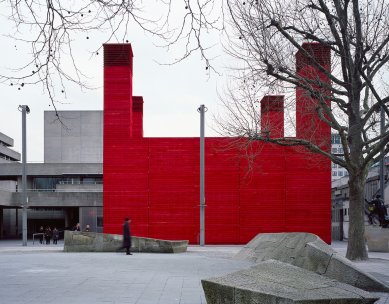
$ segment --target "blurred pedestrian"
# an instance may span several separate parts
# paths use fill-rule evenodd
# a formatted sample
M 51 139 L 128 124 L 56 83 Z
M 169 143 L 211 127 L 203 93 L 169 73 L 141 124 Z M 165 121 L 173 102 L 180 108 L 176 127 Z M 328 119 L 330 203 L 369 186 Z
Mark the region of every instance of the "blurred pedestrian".
M 126 249 L 126 255 L 132 255 L 130 251 L 131 245 L 131 237 L 130 226 L 131 220 L 130 218 L 126 218 L 124 219 L 123 228 L 123 243 L 121 249 Z
M 44 232 L 44 227 L 42 226 L 40 226 L 39 231 L 40 235 L 39 233 L 39 240 L 40 244 L 43 244 L 44 233 L 45 231 Z
M 50 244 L 50 241 L 52 236 L 52 232 L 50 227 L 48 225 L 45 230 L 45 232 L 44 236 L 46 241 L 46 245 Z
M 52 232 L 53 244 L 57 244 L 57 242 L 59 238 L 59 232 L 55 226 Z

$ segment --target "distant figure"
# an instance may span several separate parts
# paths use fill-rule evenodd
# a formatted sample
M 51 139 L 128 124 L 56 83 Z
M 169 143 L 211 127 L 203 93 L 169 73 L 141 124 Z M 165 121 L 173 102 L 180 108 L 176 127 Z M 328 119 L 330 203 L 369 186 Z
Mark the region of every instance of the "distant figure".
M 42 226 L 40 226 L 39 231 L 40 235 L 39 236 L 39 240 L 40 244 L 43 244 L 44 233 L 45 231 L 44 232 L 44 227 Z
M 50 244 L 50 240 L 52 236 L 52 232 L 50 227 L 48 225 L 45 230 L 45 232 L 44 236 L 46 241 L 46 245 L 49 245 Z
M 81 231 L 80 223 L 77 223 L 73 230 L 76 231 Z
M 52 232 L 53 244 L 57 244 L 57 242 L 59 238 L 59 232 L 55 226 Z
M 130 227 L 131 219 L 127 218 L 125 218 L 123 225 L 123 243 L 121 248 L 119 249 L 126 249 L 126 255 L 133 255 L 130 253 L 131 243 L 131 238 Z
M 374 199 L 370 202 L 369 203 L 372 208 L 371 209 L 369 216 L 369 222 L 372 217 L 375 213 L 378 216 L 380 224 L 380 226 L 384 226 L 386 224 L 386 220 L 385 219 L 387 215 L 387 210 L 382 199 L 381 200 L 381 195 L 377 194 L 375 199 Z
M 90 226 L 91 225 L 87 224 L 84 231 L 86 232 L 90 232 Z

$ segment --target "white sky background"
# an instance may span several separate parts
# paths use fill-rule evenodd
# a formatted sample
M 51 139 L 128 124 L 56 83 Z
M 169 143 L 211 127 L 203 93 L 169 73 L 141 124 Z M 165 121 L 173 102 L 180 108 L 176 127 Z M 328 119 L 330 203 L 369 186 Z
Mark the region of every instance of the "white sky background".
M 128 39 L 132 46 L 134 57 L 133 95 L 144 96 L 144 137 L 186 137 L 199 136 L 199 116 L 197 109 L 201 104 L 205 104 L 209 110 L 206 115 L 206 136 L 218 136 L 213 129 L 212 117 L 220 108 L 217 93 L 217 87 L 223 87 L 223 76 L 212 73 L 210 79 L 205 68 L 205 62 L 201 60 L 199 54 L 195 54 L 182 62 L 172 66 L 160 65 L 154 61 L 170 62 L 177 58 L 180 54 L 178 50 L 168 50 L 153 45 L 154 40 L 137 27 L 132 27 L 133 31 L 128 33 Z M 43 162 L 44 136 L 44 111 L 53 109 L 47 93 L 43 92 L 42 85 L 27 85 L 19 90 L 14 86 L 7 84 L 0 84 L 0 131 L 15 140 L 14 149 L 21 153 L 21 114 L 18 110 L 18 105 L 25 104 L 30 107 L 31 113 L 27 115 L 27 162 Z M 98 56 L 90 56 L 90 52 L 94 50 L 105 41 L 101 34 L 90 34 L 90 39 L 86 41 L 86 34 L 80 34 L 77 38 L 80 42 L 74 51 L 74 55 L 80 64 L 81 68 L 90 78 L 89 83 L 97 89 L 81 91 L 78 87 L 67 87 L 66 94 L 63 104 L 57 104 L 58 110 L 103 110 L 103 57 L 102 50 Z M 5 73 L 11 68 L 15 68 L 28 57 L 29 47 L 21 43 L 15 42 L 4 36 L 11 34 L 13 30 L 4 16 L 0 16 L 0 43 L 1 47 L 0 68 L 0 73 Z M 216 65 L 223 74 L 221 58 L 217 58 Z M 220 55 L 221 51 L 219 42 L 216 52 Z

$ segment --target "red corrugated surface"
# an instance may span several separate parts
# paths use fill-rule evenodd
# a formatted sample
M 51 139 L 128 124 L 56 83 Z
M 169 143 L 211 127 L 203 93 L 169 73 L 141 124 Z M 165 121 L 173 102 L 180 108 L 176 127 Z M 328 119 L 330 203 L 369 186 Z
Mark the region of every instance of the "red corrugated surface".
M 167 239 L 186 239 L 195 245 L 199 240 L 199 138 L 143 138 L 142 115 L 139 105 L 135 106 L 128 91 L 131 87 L 132 67 L 109 66 L 105 67 L 104 154 L 104 233 L 121 233 L 121 225 L 124 217 L 128 216 L 132 218 L 132 231 L 134 235 Z M 330 196 L 331 170 L 329 161 L 318 155 L 309 153 L 302 148 L 281 147 L 271 144 L 255 143 L 252 147 L 253 151 L 260 151 L 254 162 L 249 165 L 239 149 L 233 145 L 233 139 L 223 138 L 205 138 L 205 195 L 206 199 L 205 218 L 205 242 L 209 244 L 239 244 L 246 243 L 258 233 L 267 232 L 302 231 L 316 233 L 328 243 L 331 239 L 331 200 Z M 315 122 L 317 134 L 330 138 L 329 130 L 319 122 Z M 305 126 L 314 116 L 304 110 L 298 122 Z M 279 113 L 273 113 L 267 117 L 278 124 L 281 117 Z M 121 86 L 116 84 L 115 77 L 120 77 Z M 309 135 L 317 136 L 311 129 Z M 326 138 L 323 143 L 329 143 Z M 250 167 L 252 171 L 246 171 Z
M 284 96 L 273 95 L 269 95 L 264 97 L 261 101 L 261 127 L 262 135 L 272 138 L 282 138 L 284 135 Z

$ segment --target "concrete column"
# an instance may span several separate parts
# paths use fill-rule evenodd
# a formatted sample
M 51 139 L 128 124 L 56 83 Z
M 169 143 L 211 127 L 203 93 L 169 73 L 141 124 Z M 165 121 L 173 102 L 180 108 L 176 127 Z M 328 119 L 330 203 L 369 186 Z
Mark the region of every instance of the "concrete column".
M 3 208 L 0 208 L 0 239 L 3 239 L 4 237 L 3 226 L 4 220 L 3 222 L 3 217 L 4 213 L 3 212 Z
M 65 208 L 64 211 L 64 215 L 65 227 L 70 227 L 69 216 L 69 209 Z

